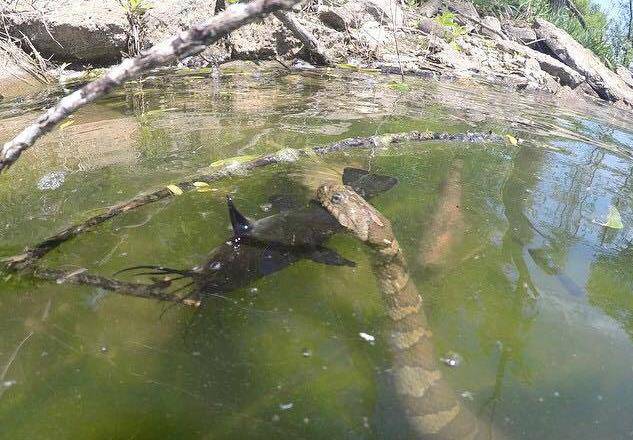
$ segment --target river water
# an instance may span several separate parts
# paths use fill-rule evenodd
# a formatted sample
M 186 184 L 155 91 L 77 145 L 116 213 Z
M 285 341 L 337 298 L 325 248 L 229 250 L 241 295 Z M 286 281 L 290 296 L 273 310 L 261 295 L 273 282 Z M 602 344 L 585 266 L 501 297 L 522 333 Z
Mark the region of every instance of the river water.
M 399 178 L 399 184 L 371 202 L 391 220 L 423 299 L 438 358 L 459 359 L 457 367 L 442 366 L 445 376 L 466 407 L 507 439 L 621 439 L 633 437 L 633 240 L 632 133 L 626 113 L 602 104 L 580 104 L 558 97 L 529 95 L 463 81 L 407 80 L 408 87 L 392 86 L 391 79 L 371 72 L 337 71 L 287 72 L 279 69 L 230 67 L 221 71 L 175 71 L 146 77 L 79 111 L 71 120 L 43 139 L 0 179 L 0 257 L 15 254 L 67 226 L 137 194 L 181 181 L 220 160 L 325 144 L 346 138 L 412 130 L 494 132 L 505 136 L 505 142 L 484 144 L 451 142 L 407 143 L 387 148 L 352 151 L 274 165 L 215 182 L 207 191 L 188 192 L 126 213 L 60 246 L 43 259 L 42 265 L 71 270 L 86 268 L 107 277 L 128 266 L 148 264 L 185 268 L 203 263 L 208 252 L 231 237 L 224 196 L 230 192 L 244 214 L 258 219 L 276 211 L 267 200 L 278 193 L 306 202 L 322 178 L 336 176 L 348 165 Z M 384 308 L 370 265 L 371 254 L 351 236 L 340 233 L 327 246 L 357 263 L 357 268 L 330 266 L 304 260 L 222 297 L 211 297 L 197 310 L 64 283 L 49 283 L 0 272 L 0 437 L 13 439 L 294 438 L 399 438 L 398 413 L 387 402 L 384 377 L 390 368 Z M 65 91 L 55 88 L 0 102 L 0 141 L 6 141 Z M 128 274 L 121 279 L 148 281 Z

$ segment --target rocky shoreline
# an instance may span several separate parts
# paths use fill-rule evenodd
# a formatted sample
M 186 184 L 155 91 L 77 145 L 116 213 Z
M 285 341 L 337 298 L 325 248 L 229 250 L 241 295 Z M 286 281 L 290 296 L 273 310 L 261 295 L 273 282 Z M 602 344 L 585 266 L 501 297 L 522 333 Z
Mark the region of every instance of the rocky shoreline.
M 481 17 L 475 7 L 466 0 L 431 0 L 416 6 L 402 5 L 394 0 L 343 0 L 337 3 L 311 2 L 291 14 L 314 37 L 333 64 L 377 69 L 386 73 L 432 77 L 456 77 L 504 84 L 520 90 L 541 91 L 575 97 L 592 97 L 612 102 L 623 108 L 633 107 L 633 79 L 629 70 L 621 66 L 613 72 L 595 55 L 553 24 L 538 18 L 532 23 L 503 21 L 491 16 Z M 106 67 L 139 49 L 146 49 L 168 36 L 195 23 L 202 22 L 224 8 L 223 0 L 163 0 L 133 11 L 114 0 L 98 2 L 87 0 L 17 0 L 0 6 L 6 36 L 20 42 L 21 47 L 45 60 L 48 77 L 55 81 L 71 72 L 81 72 L 98 66 Z M 198 55 L 181 60 L 182 65 L 195 68 L 221 64 L 234 60 L 276 60 L 285 65 L 308 67 L 321 63 L 277 17 L 269 16 L 258 22 L 244 26 Z M 19 76 L 23 69 L 19 57 L 0 49 L 0 80 Z

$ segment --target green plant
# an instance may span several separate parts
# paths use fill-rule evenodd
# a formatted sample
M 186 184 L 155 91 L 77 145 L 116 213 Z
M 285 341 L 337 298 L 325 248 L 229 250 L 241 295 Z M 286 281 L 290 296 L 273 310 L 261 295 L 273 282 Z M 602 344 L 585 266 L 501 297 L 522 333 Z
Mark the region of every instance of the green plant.
M 586 23 L 586 29 L 581 25 L 577 18 L 565 7 L 554 7 L 552 0 L 472 0 L 475 6 L 483 15 L 493 15 L 531 21 L 536 17 L 541 17 L 553 23 L 568 33 L 584 46 L 592 51 L 606 63 L 613 66 L 620 59 L 615 54 L 613 41 L 609 33 L 609 24 L 605 14 L 587 0 L 574 0 L 574 4 L 580 12 Z
M 140 16 L 144 15 L 147 11 L 153 7 L 150 3 L 145 0 L 127 0 L 126 9 L 129 13 L 134 14 L 132 15 Z
M 459 36 L 466 34 L 466 29 L 460 25 L 455 21 L 455 14 L 448 11 L 444 11 L 441 15 L 437 16 L 434 20 L 441 25 L 450 30 L 447 40 L 452 41 Z

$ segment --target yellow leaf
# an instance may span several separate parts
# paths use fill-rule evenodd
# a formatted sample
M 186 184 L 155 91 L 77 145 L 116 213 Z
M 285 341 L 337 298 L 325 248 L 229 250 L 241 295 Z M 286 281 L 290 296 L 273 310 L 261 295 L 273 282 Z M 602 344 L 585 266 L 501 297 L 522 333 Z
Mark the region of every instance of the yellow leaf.
M 238 163 L 236 164 L 247 162 L 252 160 L 256 158 L 258 156 L 249 155 L 245 155 L 243 156 L 237 156 L 225 159 L 223 159 L 216 161 L 211 164 L 211 167 L 216 167 L 225 166 L 231 164 Z
M 513 136 L 509 134 L 506 134 L 506 138 L 511 145 L 516 146 L 518 145 L 518 140 Z
M 59 125 L 59 129 L 62 130 L 71 125 L 74 124 L 75 120 L 70 119 L 66 121 Z
M 604 223 L 599 223 L 603 226 L 615 229 L 622 229 L 624 226 L 622 221 L 621 216 L 618 210 L 615 206 L 609 206 L 609 212 L 607 216 L 607 221 Z
M 174 195 L 181 195 L 183 194 L 183 190 L 178 186 L 173 184 L 171 184 L 166 186 L 166 188 L 170 190 Z
M 209 184 L 205 182 L 196 181 L 198 182 L 193 182 L 193 186 L 197 187 L 195 188 L 209 187 Z

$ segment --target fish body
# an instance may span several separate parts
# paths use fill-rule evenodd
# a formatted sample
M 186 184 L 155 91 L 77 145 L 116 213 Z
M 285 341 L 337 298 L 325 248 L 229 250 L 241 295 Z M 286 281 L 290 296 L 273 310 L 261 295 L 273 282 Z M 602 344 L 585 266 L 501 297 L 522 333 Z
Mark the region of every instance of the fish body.
M 184 287 L 193 286 L 191 294 L 199 297 L 222 294 L 247 286 L 256 280 L 281 270 L 300 260 L 305 259 L 328 265 L 352 267 L 356 264 L 323 245 L 333 235 L 344 230 L 340 224 L 321 204 L 314 201 L 299 207 L 285 206 L 279 213 L 256 220 L 250 219 L 241 213 L 230 196 L 227 199 L 229 215 L 233 229 L 233 237 L 211 251 L 204 264 L 188 270 L 174 269 L 161 266 L 148 265 L 131 267 L 123 270 L 147 269 L 151 270 L 136 275 L 179 275 L 178 279 L 187 278 L 192 281 Z M 366 171 L 346 167 L 343 174 L 343 182 L 354 188 L 358 188 L 359 194 L 369 197 L 392 188 L 398 182 L 394 177 L 371 174 Z

